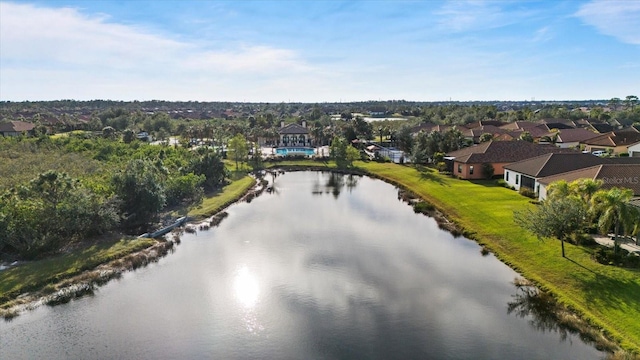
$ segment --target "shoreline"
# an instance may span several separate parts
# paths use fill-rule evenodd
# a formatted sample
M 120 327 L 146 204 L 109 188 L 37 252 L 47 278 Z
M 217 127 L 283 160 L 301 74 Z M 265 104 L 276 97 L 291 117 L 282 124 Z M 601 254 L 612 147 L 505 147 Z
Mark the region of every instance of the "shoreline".
M 410 188 L 390 178 L 362 169 L 339 169 L 326 166 L 317 166 L 288 164 L 282 165 L 276 164 L 264 171 L 318 171 L 371 177 L 395 186 L 398 190 L 398 198 L 414 207 L 415 211 L 434 218 L 440 228 L 456 236 L 463 236 L 479 244 L 482 248 L 482 256 L 492 252 L 496 258 L 518 273 L 523 280 L 533 285 L 538 293 L 549 295 L 554 301 L 552 308 L 561 325 L 567 326 L 589 339 L 596 348 L 613 354 L 622 350 L 619 343 L 608 336 L 606 330 L 598 329 L 578 311 L 558 301 L 554 293 L 537 282 L 525 277 L 517 267 L 505 260 L 477 236 L 476 232 L 467 230 L 462 226 L 449 218 L 447 214 L 426 199 L 417 194 Z M 24 311 L 30 310 L 41 305 L 53 305 L 67 302 L 75 298 L 92 293 L 98 287 L 115 278 L 119 278 L 125 271 L 130 271 L 156 261 L 174 251 L 174 245 L 180 244 L 179 234 L 172 232 L 167 235 L 169 239 L 156 243 L 150 247 L 98 266 L 71 278 L 63 280 L 55 285 L 61 287 L 52 294 L 42 294 L 42 289 L 38 292 L 22 294 L 15 299 L 25 300 L 7 309 L 0 309 L 0 317 L 9 320 Z M 268 180 L 262 179 L 248 188 L 240 197 L 221 206 L 214 214 L 202 219 L 187 220 L 183 227 L 177 228 L 185 232 L 205 231 L 219 224 L 228 215 L 224 210 L 233 204 L 243 201 L 249 202 L 267 190 Z M 129 257 L 142 259 L 139 266 L 127 265 Z M 423 202 L 430 205 L 427 211 L 418 211 L 415 205 Z M 160 246 L 162 250 L 155 249 Z

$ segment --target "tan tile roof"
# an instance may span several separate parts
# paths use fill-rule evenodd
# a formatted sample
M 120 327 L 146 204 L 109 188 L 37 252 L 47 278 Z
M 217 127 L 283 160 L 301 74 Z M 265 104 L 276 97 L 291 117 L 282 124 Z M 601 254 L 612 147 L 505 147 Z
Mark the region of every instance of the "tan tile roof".
M 510 163 L 527 159 L 544 154 L 555 152 L 571 152 L 575 153 L 577 151 L 566 149 L 561 149 L 552 145 L 540 145 L 523 141 L 490 141 L 478 145 L 465 148 L 448 153 L 447 156 L 454 157 L 456 162 L 469 163 Z
M 604 183 L 602 189 L 608 189 L 614 187 L 628 188 L 634 191 L 634 195 L 640 195 L 640 164 L 602 164 L 583 169 L 559 174 L 542 178 L 538 181 L 542 184 L 549 184 L 556 181 L 563 180 L 570 182 L 580 179 L 585 179 L 602 180 Z
M 4 123 L 0 123 L 0 132 L 24 132 L 33 130 L 36 126 L 32 123 L 25 122 L 21 121 L 9 121 L 11 122 Z
M 576 153 L 549 153 L 507 165 L 503 168 L 510 170 L 534 177 L 539 178 L 589 167 L 607 162 L 607 160 L 590 154 Z

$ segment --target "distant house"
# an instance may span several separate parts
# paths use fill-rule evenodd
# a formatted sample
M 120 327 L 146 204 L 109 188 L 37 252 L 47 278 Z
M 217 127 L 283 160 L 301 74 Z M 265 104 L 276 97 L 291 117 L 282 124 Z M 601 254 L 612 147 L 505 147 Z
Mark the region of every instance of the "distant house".
M 302 121 L 302 125 L 297 124 L 293 123 L 293 124 L 284 125 L 284 122 L 281 122 L 281 126 L 278 131 L 279 137 L 279 146 L 289 147 L 290 146 L 312 146 L 311 138 L 308 130 L 306 126 L 306 121 Z
M 640 157 L 640 141 L 628 147 L 628 152 L 630 157 Z
M 518 190 L 522 187 L 527 187 L 538 194 L 540 185 L 537 181 L 542 178 L 605 163 L 607 160 L 590 154 L 576 153 L 550 153 L 506 165 L 503 178 L 508 184 Z
M 480 179 L 485 178 L 481 171 L 483 164 L 487 163 L 492 165 L 494 170 L 494 176 L 500 176 L 504 175 L 504 166 L 508 164 L 549 153 L 558 152 L 566 152 L 571 150 L 561 149 L 552 145 L 540 145 L 523 141 L 489 141 L 478 145 L 465 148 L 448 153 L 445 158 L 449 169 L 455 177 L 466 179 Z
M 557 135 L 555 145 L 562 148 L 575 148 L 579 147 L 580 142 L 586 141 L 592 139 L 601 135 L 601 134 L 581 128 L 563 129 L 556 133 L 550 133 L 545 136 L 553 137 Z
M 562 180 L 569 182 L 581 179 L 601 180 L 603 183 L 602 189 L 608 189 L 615 187 L 627 188 L 633 191 L 635 196 L 640 196 L 640 164 L 621 164 L 607 163 L 582 169 L 546 177 L 539 179 L 540 189 L 538 196 L 540 200 L 544 200 L 547 195 L 547 189 L 548 185 L 554 182 Z
M 627 153 L 629 146 L 634 145 L 640 141 L 640 132 L 632 128 L 629 129 L 619 130 L 610 132 L 581 142 L 584 146 L 586 151 L 592 152 L 600 150 L 610 152 L 614 154 Z
M 7 137 L 10 136 L 19 136 L 23 134 L 30 136 L 34 135 L 35 124 L 27 122 L 21 121 L 11 121 L 4 123 L 0 123 L 0 135 Z

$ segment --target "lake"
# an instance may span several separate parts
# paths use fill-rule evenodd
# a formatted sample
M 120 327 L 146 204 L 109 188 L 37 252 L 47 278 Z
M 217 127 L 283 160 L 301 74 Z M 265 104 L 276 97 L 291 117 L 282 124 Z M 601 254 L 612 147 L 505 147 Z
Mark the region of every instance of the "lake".
M 340 359 L 598 359 L 605 355 L 570 333 L 565 337 L 551 326 L 536 331 L 536 317 L 510 315 L 507 310 L 518 294 L 512 282 L 518 274 L 491 255 L 483 256 L 476 242 L 441 231 L 433 219 L 414 213 L 411 207 L 399 200 L 396 187 L 372 178 L 316 172 L 291 172 L 273 178 L 274 190 L 246 203 L 237 203 L 228 209 L 229 216 L 217 227 L 194 234 L 185 234 L 175 252 L 147 267 L 130 273 L 98 289 L 95 294 L 53 307 L 41 307 L 0 324 L 0 354 L 3 359 Z

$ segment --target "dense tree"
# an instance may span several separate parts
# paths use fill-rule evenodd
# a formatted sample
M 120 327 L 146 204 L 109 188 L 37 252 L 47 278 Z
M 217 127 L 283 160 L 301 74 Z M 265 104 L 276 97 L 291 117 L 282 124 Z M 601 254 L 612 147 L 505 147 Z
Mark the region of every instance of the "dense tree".
M 593 206 L 593 211 L 598 214 L 598 226 L 600 230 L 606 234 L 613 228 L 614 238 L 614 252 L 617 252 L 618 244 L 618 236 L 624 233 L 630 235 L 635 229 L 640 221 L 640 211 L 629 203 L 633 195 L 633 191 L 628 189 L 613 188 L 609 190 L 601 190 L 595 193 L 591 199 Z
M 515 212 L 514 217 L 515 222 L 522 227 L 534 233 L 539 239 L 546 238 L 556 238 L 561 241 L 562 257 L 565 257 L 565 252 L 564 241 L 568 239 L 572 233 L 583 230 L 586 226 L 586 221 L 587 211 L 581 199 L 575 196 L 569 196 L 556 199 L 552 201 L 545 201 L 540 205 Z
M 480 136 L 479 140 L 481 143 L 491 141 L 493 138 L 493 134 L 489 133 L 484 133 Z
M 27 185 L 7 191 L 0 198 L 0 231 L 3 235 L 0 239 L 0 249 L 6 247 L 21 254 L 24 258 L 31 258 L 43 253 L 58 251 L 62 246 L 84 237 L 94 236 L 112 228 L 117 224 L 118 216 L 114 203 L 99 197 L 84 187 L 76 180 L 70 178 L 67 174 L 53 171 L 48 171 L 39 175 Z
M 112 183 L 115 189 L 115 193 L 121 202 L 120 209 L 123 216 L 123 225 L 131 230 L 140 230 L 155 219 L 164 206 L 166 201 L 164 184 L 162 183 L 158 169 L 148 160 L 135 159 L 128 162 L 125 169 L 115 174 L 112 178 Z
M 638 101 L 638 96 L 634 95 L 627 95 L 625 99 L 625 106 L 630 109 L 633 110 Z
M 521 133 L 519 137 L 519 140 L 525 141 L 533 143 L 534 141 L 533 137 L 532 136 L 529 131 L 525 131 Z
M 202 147 L 195 150 L 195 155 L 191 160 L 188 169 L 196 175 L 203 175 L 205 178 L 203 184 L 206 190 L 210 191 L 224 185 L 225 181 L 228 176 L 227 170 L 224 165 L 220 156 L 217 152 L 208 148 Z
M 229 149 L 235 162 L 237 171 L 239 167 L 239 162 L 243 162 L 247 158 L 248 152 L 248 147 L 247 142 L 245 138 L 242 134 L 238 133 L 229 141 Z
M 339 168 L 346 168 L 352 166 L 353 162 L 359 158 L 359 151 L 349 144 L 349 143 L 345 138 L 339 137 L 335 137 L 332 142 L 330 148 L 330 155 L 335 162 Z

